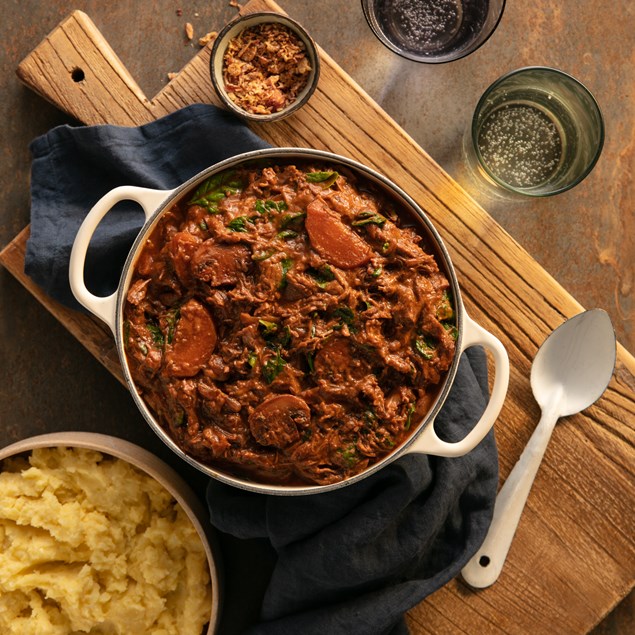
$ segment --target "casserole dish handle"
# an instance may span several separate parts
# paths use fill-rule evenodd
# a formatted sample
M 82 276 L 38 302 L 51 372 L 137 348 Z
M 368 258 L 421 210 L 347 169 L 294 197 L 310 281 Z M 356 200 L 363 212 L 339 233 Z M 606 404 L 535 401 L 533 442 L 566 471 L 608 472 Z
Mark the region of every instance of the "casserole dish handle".
M 93 207 L 83 221 L 74 240 L 69 263 L 69 282 L 73 294 L 80 304 L 106 323 L 114 334 L 116 334 L 116 315 L 117 291 L 108 296 L 100 297 L 93 294 L 86 287 L 84 276 L 84 269 L 87 252 L 91 239 L 97 227 L 106 214 L 118 203 L 125 200 L 130 200 L 138 203 L 143 209 L 146 222 L 165 200 L 172 194 L 173 190 L 157 190 L 133 186 L 120 186 L 105 194 Z
M 422 453 L 447 457 L 455 457 L 464 455 L 473 449 L 486 435 L 492 427 L 500 412 L 506 396 L 509 380 L 509 361 L 507 353 L 501 342 L 493 335 L 471 319 L 465 312 L 461 350 L 457 352 L 460 356 L 464 350 L 473 346 L 480 345 L 490 352 L 493 358 L 495 369 L 495 376 L 488 405 L 479 420 L 464 438 L 456 442 L 448 442 L 439 438 L 434 428 L 434 421 L 430 421 L 418 435 L 408 449 L 407 453 Z

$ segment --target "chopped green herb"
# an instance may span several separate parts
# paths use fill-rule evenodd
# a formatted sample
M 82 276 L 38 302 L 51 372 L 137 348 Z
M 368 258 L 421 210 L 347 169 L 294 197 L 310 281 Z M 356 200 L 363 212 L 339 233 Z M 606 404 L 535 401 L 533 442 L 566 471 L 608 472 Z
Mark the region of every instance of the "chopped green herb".
M 245 216 L 238 216 L 230 221 L 226 226 L 231 230 L 237 232 L 247 232 L 246 223 L 250 220 Z
M 340 318 L 341 323 L 353 327 L 355 320 L 355 314 L 353 310 L 349 307 L 343 306 L 337 307 L 334 312 L 334 315 Z
M 208 226 L 204 219 L 199 224 L 200 227 L 203 231 L 207 231 L 208 230 Z
M 293 260 L 289 258 L 286 258 L 281 261 L 282 275 L 281 279 L 278 285 L 278 289 L 284 289 L 287 285 L 287 276 L 288 272 L 293 266 Z
M 458 334 L 458 330 L 453 324 L 445 322 L 441 322 L 445 330 L 450 332 L 450 337 L 455 341 L 457 340 Z
M 288 347 L 291 341 L 291 332 L 289 326 L 285 326 L 283 330 L 276 338 L 276 344 L 284 348 Z
M 363 415 L 364 423 L 365 427 L 373 426 L 375 423 L 377 418 L 375 413 L 373 409 L 368 409 L 364 411 Z
M 298 234 L 295 230 L 286 229 L 278 233 L 276 237 L 281 239 L 284 240 L 289 240 L 298 236 Z
M 351 444 L 344 449 L 339 450 L 344 461 L 347 467 L 352 468 L 358 461 L 357 451 L 355 445 Z
M 412 415 L 413 415 L 416 409 L 414 402 L 413 404 L 410 404 L 407 413 L 407 419 L 404 427 L 407 431 L 410 428 L 411 424 Z
M 316 280 L 316 282 L 320 288 L 325 288 L 327 284 L 335 279 L 335 275 L 330 266 L 328 265 L 322 265 L 319 269 L 311 268 L 306 271 L 310 276 Z
M 305 356 L 310 373 L 314 373 L 315 370 L 314 365 L 314 359 L 315 353 L 313 352 L 307 352 Z
M 307 214 L 304 212 L 301 212 L 293 214 L 285 214 L 281 219 L 280 224 L 280 228 L 283 229 L 287 228 L 288 226 L 297 222 L 305 218 Z
M 275 254 L 278 250 L 272 249 L 268 250 L 260 251 L 252 254 L 252 260 L 258 262 L 266 260 Z
M 267 361 L 262 368 L 262 374 L 265 381 L 269 384 L 273 382 L 278 375 L 283 369 L 287 362 L 282 357 L 279 348 L 276 352 L 276 357 Z
M 278 330 L 278 324 L 274 322 L 268 321 L 259 318 L 258 325 L 259 323 L 259 328 L 264 337 L 266 337 L 275 334 Z
M 153 341 L 157 346 L 163 346 L 165 341 L 163 333 L 158 325 L 151 323 L 147 323 L 147 327 L 152 335 Z
M 257 353 L 254 351 L 250 351 L 248 357 L 247 361 L 250 367 L 254 368 L 257 362 L 258 358 Z
M 318 183 L 322 184 L 324 188 L 330 188 L 336 181 L 339 175 L 336 171 L 318 171 L 314 172 L 306 173 L 306 181 L 313 183 Z
M 372 275 L 373 277 L 377 277 L 380 276 L 383 270 L 382 266 L 381 265 L 377 267 L 377 268 L 373 270 Z
M 178 414 L 176 416 L 174 421 L 174 425 L 178 427 L 180 427 L 184 425 L 186 420 L 186 416 L 184 410 L 180 410 Z
M 180 308 L 176 308 L 171 311 L 166 318 L 168 326 L 167 336 L 167 340 L 168 344 L 171 344 L 173 340 L 177 322 L 180 318 Z
M 381 226 L 386 222 L 386 218 L 379 214 L 373 212 L 369 210 L 360 213 L 356 216 L 356 220 L 352 222 L 352 226 L 362 226 L 370 224 L 375 224 Z
M 286 202 L 282 200 L 280 201 L 266 200 L 264 205 L 266 209 L 270 211 L 281 212 L 287 210 L 288 206 Z
M 453 319 L 454 315 L 454 312 L 451 298 L 448 292 L 444 290 L 443 294 L 442 299 L 436 310 L 436 317 L 441 321 Z
M 288 208 L 287 202 L 280 200 L 282 201 L 265 200 L 257 199 L 255 203 L 255 209 L 259 214 L 264 215 L 270 217 L 272 212 L 282 212 Z
M 382 244 L 382 248 L 381 249 L 382 253 L 386 253 L 389 249 L 390 247 L 390 243 L 387 241 Z
M 243 188 L 242 183 L 238 180 L 233 178 L 235 173 L 234 171 L 227 171 L 212 176 L 198 187 L 188 205 L 196 204 L 206 208 L 208 212 L 214 214 L 218 213 L 218 203 L 227 196 L 238 192 Z
M 139 344 L 139 348 L 144 355 L 147 355 L 148 353 L 148 349 L 147 345 L 143 342 L 140 342 Z
M 413 344 L 416 351 L 426 359 L 433 359 L 435 346 L 433 342 L 423 336 L 417 336 L 415 339 Z

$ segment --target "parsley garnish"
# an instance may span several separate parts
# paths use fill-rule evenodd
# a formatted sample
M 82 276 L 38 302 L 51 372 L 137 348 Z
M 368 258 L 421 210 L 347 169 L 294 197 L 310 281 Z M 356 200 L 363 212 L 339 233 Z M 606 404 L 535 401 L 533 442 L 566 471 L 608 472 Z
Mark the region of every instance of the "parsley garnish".
M 211 177 L 202 183 L 195 192 L 192 198 L 188 203 L 190 205 L 196 204 L 206 208 L 209 213 L 214 214 L 219 212 L 218 203 L 228 195 L 238 193 L 243 187 L 242 183 L 239 179 L 234 179 L 235 172 L 231 170 L 226 172 L 222 172 Z
M 316 282 L 320 288 L 325 288 L 329 282 L 335 280 L 335 275 L 329 265 L 322 265 L 319 270 L 317 269 L 311 268 L 307 270 L 307 273 L 316 280 Z
M 176 308 L 170 312 L 166 319 L 167 319 L 168 329 L 167 336 L 167 340 L 168 344 L 171 344 L 173 340 L 177 322 L 180 318 L 180 308 Z
M 280 229 L 286 229 L 290 225 L 295 223 L 305 218 L 307 213 L 303 212 L 300 212 L 295 214 L 286 214 L 281 218 L 280 225 Z
M 152 335 L 153 341 L 156 345 L 160 346 L 164 346 L 164 336 L 159 326 L 155 324 L 151 323 L 147 323 L 147 327 Z
M 289 240 L 298 236 L 298 234 L 295 230 L 285 229 L 277 234 L 276 237 L 281 239 L 284 240 Z
M 322 184 L 324 188 L 330 188 L 336 181 L 339 175 L 336 171 L 318 171 L 314 172 L 306 173 L 306 180 L 311 183 L 318 183 Z
M 412 415 L 414 414 L 415 410 L 416 409 L 415 404 L 410 404 L 407 413 L 407 419 L 404 427 L 407 431 L 410 428 L 411 424 Z
M 278 201 L 257 199 L 255 203 L 255 209 L 259 214 L 267 216 L 271 216 L 271 212 L 280 212 L 284 211 L 289 208 L 285 201 Z
M 447 291 L 444 290 L 441 302 L 437 307 L 436 314 L 437 319 L 441 321 L 449 320 L 454 317 L 454 312 L 450 295 Z
M 414 349 L 422 356 L 426 359 L 432 359 L 434 355 L 435 346 L 433 342 L 427 338 L 423 336 L 417 336 L 413 343 Z
M 381 226 L 386 222 L 386 218 L 379 214 L 373 212 L 369 210 L 360 213 L 356 216 L 356 220 L 352 222 L 352 226 L 362 226 L 370 224 L 375 224 Z
M 354 311 L 350 308 L 345 306 L 341 306 L 335 309 L 334 314 L 336 316 L 340 319 L 340 324 L 339 328 L 341 328 L 344 324 L 348 326 L 351 331 L 355 331 L 355 315 Z
M 247 232 L 246 223 L 250 220 L 245 216 L 238 216 L 230 221 L 226 226 L 231 230 L 237 232 Z
M 355 445 L 351 444 L 344 449 L 339 450 L 342 457 L 347 468 L 351 468 L 358 462 L 357 451 Z
M 269 384 L 271 384 L 282 370 L 286 364 L 286 362 L 282 357 L 279 349 L 277 349 L 275 358 L 268 360 L 264 365 L 262 369 L 262 375 L 265 381 Z
M 258 322 L 259 328 L 261 332 L 265 338 L 268 336 L 275 334 L 278 330 L 278 325 L 277 323 L 261 319 L 259 319 Z
M 287 274 L 289 270 L 293 267 L 293 260 L 289 258 L 286 258 L 281 261 L 282 275 L 281 279 L 277 287 L 282 290 L 282 289 L 286 288 L 287 284 Z

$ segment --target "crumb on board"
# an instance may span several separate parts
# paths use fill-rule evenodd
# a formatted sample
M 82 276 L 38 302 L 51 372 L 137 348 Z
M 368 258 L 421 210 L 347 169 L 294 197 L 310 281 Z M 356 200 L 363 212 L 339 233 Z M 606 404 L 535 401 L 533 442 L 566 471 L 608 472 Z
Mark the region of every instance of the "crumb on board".
M 212 41 L 217 37 L 218 33 L 217 31 L 211 31 L 199 39 L 198 42 L 199 46 L 204 47 Z
M 242 5 L 236 0 L 230 0 L 229 2 L 229 6 L 231 6 L 240 10 L 242 7 Z
M 185 25 L 185 32 L 187 39 L 191 41 L 193 39 L 194 35 L 194 30 L 193 25 L 189 22 L 188 21 Z

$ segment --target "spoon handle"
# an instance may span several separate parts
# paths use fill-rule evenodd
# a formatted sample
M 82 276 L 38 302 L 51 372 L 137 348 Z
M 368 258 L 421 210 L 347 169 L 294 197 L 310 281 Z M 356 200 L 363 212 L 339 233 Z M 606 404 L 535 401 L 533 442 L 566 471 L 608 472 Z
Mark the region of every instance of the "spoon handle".
M 462 576 L 469 585 L 475 588 L 483 588 L 491 585 L 498 579 L 514 536 L 529 493 L 558 417 L 557 408 L 557 399 L 551 401 L 552 407 L 545 409 L 537 426 L 528 443 L 497 496 L 491 524 L 483 544 L 462 570 Z

